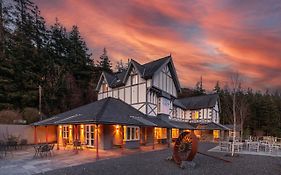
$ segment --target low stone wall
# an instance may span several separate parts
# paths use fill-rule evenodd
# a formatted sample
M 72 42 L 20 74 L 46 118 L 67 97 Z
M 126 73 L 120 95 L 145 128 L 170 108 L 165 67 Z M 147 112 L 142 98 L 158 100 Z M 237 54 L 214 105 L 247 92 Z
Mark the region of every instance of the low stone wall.
M 5 140 L 8 138 L 6 137 L 12 136 L 19 137 L 19 140 L 24 139 L 26 139 L 29 145 L 34 143 L 34 127 L 29 125 L 20 125 L 0 124 L 0 140 Z M 45 143 L 46 139 L 46 128 L 43 126 L 39 126 L 41 127 L 37 127 L 37 139 L 38 143 Z M 55 142 L 56 140 L 56 127 L 54 126 L 48 126 L 48 142 Z

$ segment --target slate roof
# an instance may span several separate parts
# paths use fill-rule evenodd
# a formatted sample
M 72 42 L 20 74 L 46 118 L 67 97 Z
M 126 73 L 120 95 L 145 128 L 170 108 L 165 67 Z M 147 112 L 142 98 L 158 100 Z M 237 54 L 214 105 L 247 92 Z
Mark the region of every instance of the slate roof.
M 172 57 L 170 55 L 165 57 L 152 61 L 142 65 L 137 62 L 138 61 L 132 60 L 130 61 L 129 68 L 126 70 L 125 70 L 121 72 L 111 73 L 107 72 L 103 72 L 105 78 L 109 86 L 109 87 L 113 88 L 122 86 L 125 82 L 126 76 L 128 73 L 128 69 L 129 69 L 130 71 L 131 64 L 133 65 L 144 79 L 149 79 L 153 77 L 154 73 L 158 71 L 161 67 L 170 61 L 171 61 Z M 181 91 L 180 85 L 176 74 L 176 71 L 173 71 L 172 74 L 175 78 L 175 84 L 177 88 L 178 91 Z M 98 91 L 99 86 L 98 84 L 96 91 L 97 89 Z M 172 68 L 175 69 L 173 65 L 172 63 Z
M 169 122 L 167 121 L 165 121 L 159 117 L 155 116 L 157 117 L 153 116 L 147 116 L 146 119 L 155 124 L 159 127 L 166 128 L 174 128 L 175 126 Z
M 156 60 L 155 60 L 151 62 L 147 63 L 141 66 L 145 67 L 144 68 L 144 71 L 143 76 L 146 78 L 151 78 L 158 69 L 167 62 L 171 59 L 171 56 L 167 56 L 160 59 Z
M 173 103 L 174 105 L 183 109 L 187 109 L 186 108 L 182 103 L 180 100 L 176 99 L 175 99 Z
M 60 114 L 56 115 L 55 116 L 45 120 L 34 123 L 32 125 L 47 125 L 70 124 L 93 123 L 108 124 L 122 124 L 126 125 L 149 126 L 155 126 L 155 124 L 150 122 L 145 119 L 145 115 L 136 109 L 122 101 L 114 98 L 109 97 L 83 106 L 82 106 Z M 143 118 L 141 119 L 137 119 L 133 117 Z
M 210 108 L 214 107 L 216 103 L 219 99 L 219 98 L 218 94 L 210 94 L 208 95 L 204 95 L 200 96 L 190 97 L 179 99 L 177 100 L 187 109 L 192 110 L 206 108 Z
M 194 127 L 187 122 L 175 121 L 171 121 L 172 124 L 175 125 L 175 128 L 182 129 L 187 129 L 191 130 L 196 129 Z
M 159 114 L 155 117 L 152 117 L 152 116 L 145 118 L 154 123 L 159 127 L 168 128 L 188 129 L 193 129 L 195 128 L 188 123 L 189 122 L 174 121 L 169 119 L 169 115 L 163 114 Z
M 212 122 L 208 122 L 210 123 L 191 123 L 189 124 L 195 128 L 195 130 L 228 130 L 230 129 L 225 126 L 221 124 Z

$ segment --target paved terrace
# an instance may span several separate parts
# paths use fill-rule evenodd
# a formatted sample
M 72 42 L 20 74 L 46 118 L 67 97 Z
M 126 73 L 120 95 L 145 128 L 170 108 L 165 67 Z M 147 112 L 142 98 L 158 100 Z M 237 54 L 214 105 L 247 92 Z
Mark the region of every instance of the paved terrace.
M 131 150 L 113 150 L 105 152 L 103 151 L 100 152 L 101 159 L 96 162 L 95 155 L 95 150 L 84 150 L 77 155 L 71 150 L 65 150 L 55 151 L 55 156 L 53 157 L 33 159 L 33 152 L 32 148 L 21 151 L 17 151 L 4 160 L 0 160 L 0 174 L 9 174 L 27 175 L 37 173 L 51 175 L 59 175 L 63 174 L 72 175 L 97 175 L 101 174 L 103 175 L 120 174 L 125 175 L 129 174 L 140 175 L 146 174 L 177 175 L 185 174 L 198 175 L 206 174 L 211 175 L 241 175 L 245 174 L 254 175 L 279 175 L 281 171 L 281 157 L 275 157 L 251 155 L 239 155 L 239 157 L 226 157 L 224 153 L 213 152 L 207 151 L 217 146 L 217 144 L 209 143 L 199 143 L 199 151 L 205 153 L 216 156 L 232 161 L 232 163 L 228 163 L 208 157 L 198 154 L 196 155 L 195 159 L 196 167 L 193 169 L 181 169 L 174 163 L 165 159 L 169 156 L 171 156 L 172 150 L 167 148 L 166 145 L 157 145 L 152 153 L 152 146 L 145 147 L 141 147 L 141 149 Z
M 38 173 L 42 173 L 53 170 L 61 168 L 70 167 L 91 162 L 96 162 L 96 149 L 86 149 L 78 151 L 78 155 L 73 149 L 69 148 L 65 150 L 62 148 L 59 150 L 55 150 L 56 146 L 54 149 L 53 156 L 43 157 L 34 158 L 34 148 L 30 146 L 21 150 L 13 151 L 12 153 L 8 153 L 4 159 L 0 159 L 0 175 L 29 175 Z M 105 150 L 99 150 L 99 155 L 100 159 L 97 161 L 125 156 L 138 153 L 155 151 L 156 150 L 166 149 L 168 145 L 155 145 L 155 149 L 153 151 L 152 146 L 141 146 L 140 149 L 116 149 L 104 151 Z
M 165 160 L 167 157 L 171 155 L 171 149 L 167 149 L 146 153 L 135 154 L 118 158 L 98 161 L 93 163 L 89 163 L 73 167 L 65 168 L 45 173 L 48 175 L 62 175 L 60 174 L 69 175 L 100 175 L 98 174 L 107 175 L 132 175 L 151 175 L 149 174 L 158 175 L 156 174 L 163 175 L 246 175 L 281 175 L 281 158 L 279 157 L 260 156 L 250 155 L 239 155 L 239 157 L 226 157 L 224 153 L 209 152 L 208 150 L 216 146 L 216 144 L 206 143 L 200 143 L 199 147 L 199 151 L 216 156 L 220 156 L 225 159 L 232 161 L 232 163 L 228 163 L 198 154 L 196 156 L 194 161 L 198 164 L 194 169 L 181 169 L 173 162 Z

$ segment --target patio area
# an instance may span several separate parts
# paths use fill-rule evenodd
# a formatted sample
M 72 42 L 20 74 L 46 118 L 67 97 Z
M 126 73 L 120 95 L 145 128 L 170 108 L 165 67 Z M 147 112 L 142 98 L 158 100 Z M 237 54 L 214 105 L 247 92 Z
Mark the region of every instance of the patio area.
M 255 138 L 249 137 L 251 138 L 242 141 L 236 140 L 235 140 L 234 144 L 233 141 L 220 141 L 218 146 L 214 147 L 208 151 L 215 152 L 222 152 L 231 153 L 232 149 L 234 149 L 235 154 L 242 154 L 257 155 L 266 156 L 277 157 L 281 157 L 281 139 L 279 138 L 264 136 L 266 137 L 259 138 Z
M 0 175 L 29 175 L 38 173 L 42 173 L 53 170 L 62 168 L 75 166 L 91 162 L 113 158 L 116 158 L 137 153 L 147 152 L 151 151 L 167 149 L 167 145 L 155 145 L 155 149 L 152 149 L 152 146 L 142 146 L 138 149 L 122 149 L 118 148 L 110 150 L 99 150 L 99 160 L 96 159 L 96 149 L 84 149 L 77 152 L 71 148 L 56 150 L 55 148 L 51 154 L 51 155 L 41 157 L 41 156 L 34 157 L 35 151 L 33 147 L 29 146 L 20 150 L 15 150 L 11 152 L 8 152 L 6 156 L 0 160 Z

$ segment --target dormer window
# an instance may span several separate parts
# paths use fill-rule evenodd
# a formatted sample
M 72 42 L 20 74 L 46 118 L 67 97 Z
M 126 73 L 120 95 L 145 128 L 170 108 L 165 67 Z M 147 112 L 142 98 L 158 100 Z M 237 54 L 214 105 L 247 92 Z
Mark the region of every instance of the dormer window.
M 131 78 L 131 85 L 139 84 L 138 83 L 138 75 L 136 74 L 134 75 L 132 75 Z
M 107 92 L 108 90 L 108 85 L 109 84 L 105 83 L 103 84 L 102 85 L 102 92 Z

